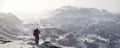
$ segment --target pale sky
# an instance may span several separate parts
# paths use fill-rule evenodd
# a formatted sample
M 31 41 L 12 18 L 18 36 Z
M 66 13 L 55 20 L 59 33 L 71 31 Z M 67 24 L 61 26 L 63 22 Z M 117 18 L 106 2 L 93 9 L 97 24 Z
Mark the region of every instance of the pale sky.
M 0 12 L 16 12 L 14 11 L 27 12 L 29 13 L 34 12 L 38 12 L 48 9 L 53 9 L 60 8 L 60 7 L 68 5 L 80 7 L 93 8 L 101 9 L 105 9 L 109 11 L 114 13 L 115 12 L 119 12 L 120 14 L 120 0 L 0 0 Z

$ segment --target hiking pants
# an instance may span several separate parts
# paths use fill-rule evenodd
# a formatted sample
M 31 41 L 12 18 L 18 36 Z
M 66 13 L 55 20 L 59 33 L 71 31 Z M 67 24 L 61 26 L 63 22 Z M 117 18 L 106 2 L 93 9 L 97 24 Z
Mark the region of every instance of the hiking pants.
M 39 36 L 35 36 L 35 44 L 37 44 L 38 46 L 39 42 Z

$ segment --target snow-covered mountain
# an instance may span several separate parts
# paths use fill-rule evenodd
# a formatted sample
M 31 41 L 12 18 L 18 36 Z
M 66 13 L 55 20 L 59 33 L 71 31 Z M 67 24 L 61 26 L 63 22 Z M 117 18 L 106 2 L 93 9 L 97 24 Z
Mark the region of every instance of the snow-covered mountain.
M 111 13 L 106 10 L 105 9 L 101 10 L 94 8 L 79 8 L 71 6 L 65 6 L 60 8 L 59 8 L 48 14 L 47 18 L 42 19 L 41 21 L 37 23 L 33 22 L 26 24 L 21 23 L 22 21 L 20 20 L 12 14 L 8 14 L 0 13 L 0 42 L 1 43 L 1 41 L 10 40 L 21 40 L 19 41 L 15 41 L 5 44 L 1 44 L 0 43 L 0 48 L 2 47 L 3 48 L 33 48 L 35 44 L 34 45 L 34 40 L 32 36 L 32 31 L 33 33 L 34 28 L 38 27 L 41 32 L 40 37 L 40 42 L 44 43 L 39 45 L 38 48 L 50 48 L 50 46 L 48 46 L 42 47 L 45 45 L 44 42 L 49 41 L 55 45 L 55 46 L 58 45 L 63 48 L 119 48 L 120 46 L 120 16 L 119 14 L 115 14 Z M 17 46 L 13 46 L 12 44 L 17 44 Z M 20 38 L 24 37 L 23 38 L 23 39 Z M 5 47 L 8 46 L 10 47 Z M 10 41 L 6 41 L 8 42 Z
M 16 40 L 20 39 L 19 36 L 21 35 L 25 35 L 24 31 L 25 33 L 24 29 L 25 31 L 25 27 L 22 25 L 22 21 L 17 18 L 14 14 L 10 13 L 6 14 L 4 13 L 0 13 L 0 37 L 1 39 L 0 40 L 4 39 L 7 40 L 11 40 L 9 41 L 14 40 L 18 39 Z
M 49 35 L 53 36 L 51 35 L 56 36 L 57 39 L 53 41 L 56 42 L 61 45 L 65 46 L 69 46 L 77 48 L 77 47 L 80 48 L 80 47 L 83 48 L 119 48 L 120 42 L 119 43 L 120 39 L 120 15 L 116 15 L 107 11 L 108 10 L 102 9 L 104 10 L 100 10 L 93 8 L 80 8 L 69 6 L 64 6 L 64 7 L 57 9 L 49 15 L 51 17 L 41 20 L 41 21 L 44 25 L 48 26 L 52 25 L 50 26 L 56 26 L 56 28 L 54 29 L 51 28 L 49 29 L 47 28 L 44 29 L 50 31 L 45 31 L 45 32 L 49 32 L 48 34 L 44 35 L 45 36 Z M 64 31 L 65 32 L 61 35 L 57 36 L 58 34 L 55 33 L 62 32 Z M 52 41 L 52 37 L 50 37 L 51 42 Z M 59 29 L 59 31 L 56 31 L 56 29 Z M 50 30 L 51 29 L 51 32 Z M 60 31 L 61 30 L 63 31 Z
M 17 18 L 14 14 L 10 13 L 6 14 L 4 13 L 0 13 L 0 20 L 1 24 L 0 22 L 1 26 L 2 24 L 5 25 L 9 25 L 7 24 L 11 25 L 14 25 L 18 23 L 23 22 Z

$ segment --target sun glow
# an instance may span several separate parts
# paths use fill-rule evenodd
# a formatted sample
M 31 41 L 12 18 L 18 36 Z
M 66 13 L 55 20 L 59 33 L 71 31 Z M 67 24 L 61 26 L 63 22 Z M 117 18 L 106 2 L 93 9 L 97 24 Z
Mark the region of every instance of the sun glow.
M 47 0 L 2 0 L 2 2 L 0 4 L 0 12 L 4 12 L 7 13 L 11 12 L 17 14 L 18 17 L 23 20 L 29 20 L 35 19 L 41 16 L 32 15 L 31 13 L 39 13 L 47 9 L 47 10 L 52 9 L 59 8 L 61 6 L 63 5 L 61 4 L 65 3 L 60 1 L 61 0 L 53 0 L 55 1 Z M 19 14 L 19 13 L 23 13 L 24 14 Z M 26 13 L 26 14 L 25 15 L 25 13 Z M 32 18 L 33 19 L 31 19 L 31 18 Z

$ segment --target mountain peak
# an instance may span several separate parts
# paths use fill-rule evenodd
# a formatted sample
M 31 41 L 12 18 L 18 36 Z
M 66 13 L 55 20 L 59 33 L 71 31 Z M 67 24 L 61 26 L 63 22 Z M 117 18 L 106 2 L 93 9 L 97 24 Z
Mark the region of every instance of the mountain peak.
M 60 7 L 64 9 L 74 8 L 76 7 L 70 6 L 62 6 L 64 7 Z
M 56 11 L 67 10 L 78 10 L 78 8 L 73 6 L 63 6 L 63 7 L 56 9 Z
M 17 18 L 14 14 L 10 13 L 0 13 L 0 20 L 1 24 L 16 24 L 22 22 L 22 21 Z

